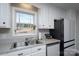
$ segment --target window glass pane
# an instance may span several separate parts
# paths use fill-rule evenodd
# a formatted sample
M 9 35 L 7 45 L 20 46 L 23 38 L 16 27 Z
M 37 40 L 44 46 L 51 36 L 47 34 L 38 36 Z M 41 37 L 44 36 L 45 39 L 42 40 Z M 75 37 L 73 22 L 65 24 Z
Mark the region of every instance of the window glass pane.
M 16 13 L 16 23 L 19 23 L 19 13 Z
M 32 14 L 21 12 L 17 11 L 16 14 L 16 33 L 24 33 L 33 32 L 35 30 L 34 19 L 34 15 Z

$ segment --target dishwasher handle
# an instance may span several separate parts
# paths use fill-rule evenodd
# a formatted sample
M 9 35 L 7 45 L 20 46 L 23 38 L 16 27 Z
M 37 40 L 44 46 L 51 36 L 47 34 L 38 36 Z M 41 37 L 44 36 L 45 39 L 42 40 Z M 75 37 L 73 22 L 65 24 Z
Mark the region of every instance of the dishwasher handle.
M 21 54 L 18 54 L 18 56 L 23 56 L 23 53 L 19 53 Z

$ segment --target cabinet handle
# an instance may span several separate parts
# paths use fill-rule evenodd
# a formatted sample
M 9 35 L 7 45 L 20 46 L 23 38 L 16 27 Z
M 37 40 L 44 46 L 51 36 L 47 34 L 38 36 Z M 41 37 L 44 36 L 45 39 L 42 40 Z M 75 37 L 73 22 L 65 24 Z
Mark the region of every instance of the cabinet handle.
M 20 53 L 19 55 L 18 53 L 18 56 L 22 56 L 23 54 L 24 53 Z
M 41 50 L 41 48 L 37 49 L 40 50 Z
M 43 26 L 45 26 L 44 24 Z
M 2 23 L 5 24 L 5 22 Z
M 51 27 L 51 25 L 48 26 Z

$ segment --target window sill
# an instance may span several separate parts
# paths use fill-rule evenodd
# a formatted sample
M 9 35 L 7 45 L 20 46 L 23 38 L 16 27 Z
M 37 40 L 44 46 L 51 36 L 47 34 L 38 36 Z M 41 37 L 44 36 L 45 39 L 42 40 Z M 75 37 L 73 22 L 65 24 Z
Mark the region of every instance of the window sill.
M 13 36 L 28 36 L 26 37 L 31 36 L 36 36 L 38 34 L 34 33 L 32 34 L 13 34 Z

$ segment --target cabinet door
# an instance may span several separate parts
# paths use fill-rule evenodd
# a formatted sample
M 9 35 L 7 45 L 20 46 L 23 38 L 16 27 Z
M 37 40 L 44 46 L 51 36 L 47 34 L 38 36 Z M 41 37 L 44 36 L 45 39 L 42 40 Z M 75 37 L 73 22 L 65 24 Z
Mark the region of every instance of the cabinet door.
M 57 45 L 49 45 L 47 48 L 47 56 L 59 56 L 59 44 L 55 44 Z
M 76 22 L 76 11 L 71 9 L 69 11 L 68 9 L 66 13 L 66 17 L 69 21 L 70 19 L 70 33 L 71 37 L 70 35 L 71 39 L 70 37 L 71 40 L 75 38 L 75 30 L 76 24 L 75 26 Z
M 43 6 L 45 7 L 40 8 L 38 14 L 39 12 L 39 28 L 50 28 L 48 27 L 49 25 L 48 20 L 49 22 L 48 18 L 49 14 L 48 16 L 48 10 L 47 6 Z
M 77 20 L 73 19 L 75 20 L 72 19 L 70 23 L 70 27 L 71 37 L 70 39 L 72 40 L 75 39 L 76 35 L 75 37 L 75 32 L 76 28 L 75 30 L 76 25 L 74 24 L 76 24 L 75 21 Z M 75 44 L 75 41 L 74 42 Z
M 64 43 L 64 47 L 66 47 L 75 43 L 74 42 L 73 40 L 72 42 Z
M 3 56 L 25 56 L 31 54 L 31 48 L 29 49 L 27 49 L 16 51 L 4 54 L 1 55 Z
M 1 18 L 1 2 L 0 4 L 0 20 Z
M 45 52 L 41 51 L 38 52 L 34 53 L 33 53 L 29 56 L 46 56 Z
M 49 27 L 48 25 L 49 29 L 54 29 L 54 19 L 49 19 Z
M 10 4 L 6 3 L 0 3 L 0 27 L 5 28 L 9 28 L 10 26 L 10 21 L 9 23 L 11 15 L 10 14 Z
M 64 56 L 74 56 L 75 55 L 75 51 L 74 48 L 76 47 L 72 46 L 71 47 L 64 49 Z
M 41 45 L 43 46 L 39 46 L 32 48 L 32 53 L 28 56 L 46 56 L 46 45 Z
M 71 40 L 70 39 L 70 20 L 65 19 L 64 22 L 64 42 L 67 41 Z
M 52 8 L 48 8 L 48 22 L 49 24 L 48 25 L 49 29 L 54 29 L 54 18 L 55 16 L 53 12 Z
M 40 8 L 38 12 L 39 18 L 39 28 L 40 28 L 53 29 L 54 27 L 54 18 L 56 17 L 56 13 L 55 9 L 47 5 L 44 5 L 44 6 Z

